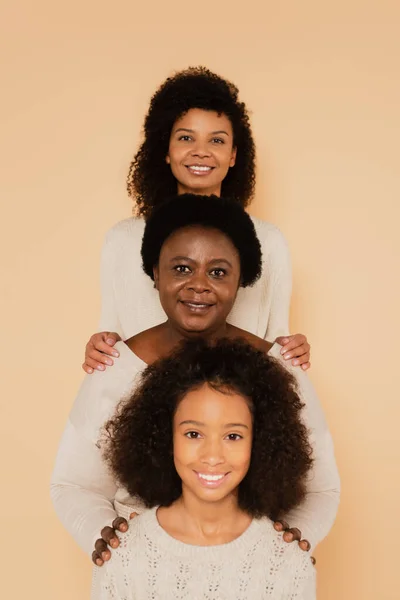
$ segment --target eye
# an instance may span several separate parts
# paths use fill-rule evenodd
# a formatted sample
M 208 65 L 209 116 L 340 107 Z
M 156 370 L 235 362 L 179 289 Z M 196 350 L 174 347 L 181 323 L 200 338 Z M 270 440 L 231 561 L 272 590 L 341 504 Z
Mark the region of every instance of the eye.
M 200 434 L 198 432 L 194 431 L 190 431 L 186 433 L 185 432 L 185 437 L 187 437 L 189 439 L 200 439 Z
M 227 439 L 230 441 L 237 441 L 243 439 L 241 435 L 234 433 L 232 433 L 227 435 Z
M 192 139 L 191 136 L 190 136 L 186 134 L 187 135 L 181 135 L 178 139 L 178 141 L 190 141 Z
M 190 273 L 191 272 L 190 268 L 186 265 L 177 265 L 173 268 L 177 273 L 182 274 Z
M 211 142 L 218 144 L 224 144 L 225 142 L 226 141 L 221 138 L 212 138 Z
M 222 278 L 225 274 L 226 276 L 226 270 L 225 270 L 221 268 L 214 268 L 210 273 L 213 277 L 218 278 Z

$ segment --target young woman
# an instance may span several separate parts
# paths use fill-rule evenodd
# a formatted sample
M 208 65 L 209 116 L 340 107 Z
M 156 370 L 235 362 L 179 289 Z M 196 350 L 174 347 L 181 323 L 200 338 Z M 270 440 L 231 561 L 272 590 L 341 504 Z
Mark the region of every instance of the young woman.
M 102 294 L 101 333 L 93 335 L 87 345 L 84 368 L 87 373 L 92 373 L 94 369 L 103 370 L 118 356 L 118 349 L 113 347 L 117 339 L 126 339 L 137 333 L 162 321 L 165 316 L 151 283 L 142 272 L 139 255 L 145 221 L 154 209 L 170 195 L 188 193 L 224 196 L 246 208 L 253 198 L 255 187 L 255 149 L 247 109 L 238 98 L 238 90 L 234 85 L 202 67 L 186 69 L 166 80 L 154 94 L 144 124 L 144 140 L 130 167 L 128 179 L 128 191 L 135 203 L 139 218 L 130 218 L 119 223 L 108 232 L 103 248 L 101 270 Z M 287 243 L 279 230 L 271 224 L 253 219 L 262 248 L 264 267 L 262 278 L 250 289 L 241 289 L 229 319 L 231 323 L 262 338 L 274 341 L 279 337 L 284 358 L 302 366 L 305 371 L 309 366 L 309 345 L 304 335 L 289 336 L 289 310 L 291 291 L 291 267 Z
M 52 499 L 60 519 L 76 540 L 98 565 L 110 556 L 107 540 L 113 549 L 118 543 L 111 525 L 117 527 L 116 518 L 128 519 L 132 511 L 141 512 L 140 504 L 110 474 L 98 448 L 99 433 L 106 420 L 112 415 L 119 400 L 130 394 L 135 385 L 135 377 L 149 365 L 173 352 L 182 341 L 198 337 L 209 340 L 242 338 L 264 353 L 279 359 L 293 372 L 299 384 L 299 393 L 305 405 L 302 415 L 310 434 L 310 442 L 314 451 L 314 465 L 309 477 L 304 501 L 286 514 L 289 523 L 298 527 L 307 539 L 306 549 L 318 543 L 328 532 L 334 520 L 339 500 L 339 483 L 331 437 L 315 392 L 305 373 L 285 363 L 278 344 L 271 344 L 227 322 L 240 287 L 251 287 L 260 278 L 262 262 L 260 245 L 251 219 L 238 203 L 214 196 L 180 195 L 160 205 L 147 220 L 142 245 L 143 270 L 156 288 L 167 320 L 116 345 L 121 356 L 112 369 L 85 378 L 73 407 L 61 443 L 52 480 Z M 105 527 L 106 531 L 100 540 L 99 533 Z
M 140 386 L 106 426 L 103 451 L 116 479 L 149 509 L 136 518 L 106 567 L 101 587 L 101 600 L 181 600 L 189 598 L 220 600 L 227 598 L 246 600 L 312 600 L 316 598 L 315 570 L 309 555 L 301 551 L 297 545 L 288 545 L 274 529 L 272 521 L 298 504 L 304 498 L 307 474 L 312 463 L 307 430 L 301 419 L 302 402 L 297 394 L 293 378 L 276 361 L 247 343 L 221 339 L 212 345 L 190 341 L 169 357 L 156 362 L 143 373 Z

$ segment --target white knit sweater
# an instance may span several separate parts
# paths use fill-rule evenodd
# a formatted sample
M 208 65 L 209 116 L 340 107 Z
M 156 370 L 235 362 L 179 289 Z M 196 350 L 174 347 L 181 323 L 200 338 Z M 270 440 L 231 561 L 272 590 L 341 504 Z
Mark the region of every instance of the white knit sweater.
M 120 547 L 114 551 L 111 561 L 105 565 L 100 590 L 100 600 L 316 600 L 315 570 L 311 562 L 310 555 L 299 548 L 297 544 L 288 544 L 283 541 L 282 534 L 277 533 L 268 519 L 254 520 L 243 534 L 231 543 L 215 546 L 194 546 L 183 543 L 173 538 L 161 528 L 157 520 L 156 508 L 145 512 L 134 520 L 127 534 L 120 535 Z
M 140 252 L 144 226 L 144 219 L 129 218 L 118 223 L 107 233 L 102 252 L 101 271 L 102 309 L 99 330 L 119 332 L 123 340 L 166 320 L 165 315 L 159 301 L 158 293 L 154 290 L 153 283 L 142 271 Z M 228 321 L 235 325 L 269 341 L 274 341 L 277 336 L 289 334 L 288 323 L 292 281 L 290 257 L 287 244 L 281 232 L 272 224 L 253 218 L 256 231 L 262 247 L 263 259 L 263 274 L 254 286 L 239 290 L 235 304 Z

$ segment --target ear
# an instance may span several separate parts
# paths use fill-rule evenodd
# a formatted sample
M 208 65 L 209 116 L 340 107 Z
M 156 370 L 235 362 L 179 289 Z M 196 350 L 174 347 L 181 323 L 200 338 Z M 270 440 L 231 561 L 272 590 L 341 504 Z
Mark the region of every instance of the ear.
M 154 288 L 158 290 L 159 288 L 158 283 L 159 285 L 159 272 L 158 265 L 157 265 L 153 267 L 154 286 Z
M 167 164 L 170 164 L 171 160 L 170 162 L 170 158 L 169 154 L 167 154 L 165 159 Z
M 232 150 L 232 153 L 230 162 L 229 166 L 232 167 L 235 165 L 237 152 L 237 148 L 235 146 Z

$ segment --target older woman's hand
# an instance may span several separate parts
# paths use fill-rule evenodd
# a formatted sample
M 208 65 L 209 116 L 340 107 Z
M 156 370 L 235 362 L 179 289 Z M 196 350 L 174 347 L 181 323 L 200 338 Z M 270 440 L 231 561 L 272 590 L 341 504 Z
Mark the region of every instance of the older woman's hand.
M 297 528 L 289 528 L 289 525 L 283 519 L 278 521 L 274 522 L 274 529 L 278 532 L 283 532 L 283 538 L 285 542 L 290 543 L 297 541 L 300 548 L 304 551 L 309 551 L 311 547 L 310 543 L 306 540 L 301 538 L 301 531 Z
M 119 541 L 116 531 L 123 533 L 127 531 L 129 526 L 127 520 L 121 517 L 117 517 L 113 522 L 111 527 L 107 526 L 102 529 L 100 533 L 101 537 L 95 541 L 95 549 L 92 554 L 92 560 L 95 565 L 100 567 L 103 566 L 104 562 L 110 560 L 111 556 L 111 550 L 117 548 L 119 545 Z M 134 518 L 138 513 L 131 513 L 130 519 Z
M 282 345 L 281 353 L 286 361 L 292 359 L 292 366 L 300 366 L 304 370 L 310 369 L 310 346 L 305 335 L 301 334 L 296 334 L 289 336 L 283 336 L 276 338 L 276 342 Z
M 86 346 L 85 353 L 85 361 L 82 365 L 83 370 L 88 374 L 92 373 L 96 370 L 105 371 L 106 365 L 111 366 L 113 365 L 113 360 L 109 357 L 113 356 L 115 358 L 119 357 L 119 352 L 113 348 L 116 342 L 121 340 L 120 336 L 115 332 L 101 332 L 92 335 Z

